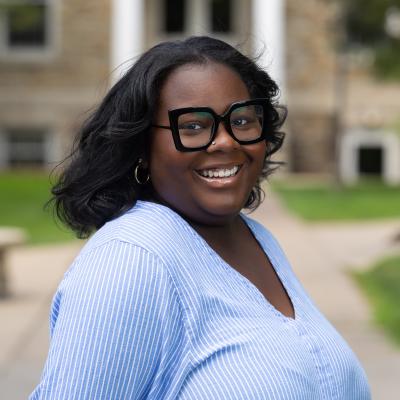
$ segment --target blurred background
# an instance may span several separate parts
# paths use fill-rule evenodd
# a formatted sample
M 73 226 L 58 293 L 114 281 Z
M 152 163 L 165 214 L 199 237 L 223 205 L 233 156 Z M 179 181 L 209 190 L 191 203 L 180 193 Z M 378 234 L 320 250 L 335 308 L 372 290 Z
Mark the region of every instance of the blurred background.
M 50 181 L 49 174 L 68 153 L 78 128 L 111 86 L 139 54 L 160 41 L 205 34 L 220 38 L 238 47 L 246 54 L 256 56 L 281 87 L 280 102 L 288 106 L 289 116 L 283 130 L 287 133 L 285 145 L 275 160 L 286 162 L 265 190 L 273 208 L 259 210 L 258 218 L 274 225 L 305 285 L 320 306 L 340 329 L 365 364 L 377 399 L 392 399 L 386 390 L 400 389 L 392 371 L 400 375 L 400 167 L 400 0 L 0 0 L 0 353 L 0 380 L 8 399 L 23 398 L 38 380 L 48 347 L 47 318 L 51 297 L 62 274 L 82 244 L 73 240 L 73 235 L 55 223 L 50 212 L 42 209 L 49 197 Z M 298 247 L 310 245 L 314 240 L 321 245 L 320 259 L 307 259 Z M 358 317 L 368 333 L 351 330 Z M 351 315 L 337 309 L 338 297 L 347 299 L 343 306 Z M 339 284 L 321 290 L 328 277 Z M 317 269 L 309 271 L 298 258 L 303 258 Z M 319 270 L 322 261 L 332 264 L 330 269 Z

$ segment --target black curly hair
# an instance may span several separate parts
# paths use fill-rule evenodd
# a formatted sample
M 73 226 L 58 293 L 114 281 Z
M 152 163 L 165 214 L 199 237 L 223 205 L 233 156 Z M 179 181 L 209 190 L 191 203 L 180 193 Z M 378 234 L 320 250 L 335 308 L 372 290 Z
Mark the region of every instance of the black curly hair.
M 278 104 L 279 88 L 269 75 L 252 60 L 227 43 L 211 37 L 200 36 L 185 39 L 160 43 L 143 54 L 128 71 L 110 90 L 102 102 L 82 127 L 76 140 L 74 148 L 68 159 L 68 163 L 58 177 L 52 189 L 53 196 L 48 204 L 53 204 L 57 217 L 81 238 L 87 237 L 95 230 L 133 206 L 138 199 L 151 198 L 151 181 L 146 185 L 140 185 L 135 181 L 133 171 L 140 157 L 146 159 L 149 151 L 151 126 L 157 107 L 161 87 L 171 72 L 178 67 L 187 64 L 202 64 L 213 62 L 224 64 L 238 73 L 246 85 L 252 98 L 269 98 L 267 121 L 268 127 L 268 148 L 262 173 L 245 206 L 248 209 L 255 209 L 261 202 L 264 196 L 259 183 L 277 167 L 270 160 L 270 156 L 281 147 L 284 135 L 279 129 L 286 118 L 286 109 Z

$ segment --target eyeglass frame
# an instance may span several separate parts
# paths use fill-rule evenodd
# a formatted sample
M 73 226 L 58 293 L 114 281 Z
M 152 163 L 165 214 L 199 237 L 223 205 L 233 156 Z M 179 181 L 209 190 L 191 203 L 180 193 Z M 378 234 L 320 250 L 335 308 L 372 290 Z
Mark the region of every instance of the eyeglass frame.
M 222 122 L 229 135 L 237 142 L 242 145 L 247 145 L 260 142 L 266 138 L 267 127 L 264 120 L 263 121 L 261 133 L 259 138 L 247 141 L 239 140 L 233 133 L 230 121 L 230 117 L 233 111 L 238 108 L 249 105 L 257 105 L 262 107 L 264 119 L 267 114 L 268 102 L 268 98 L 258 98 L 232 103 L 229 107 L 227 111 L 220 115 L 215 112 L 211 107 L 187 107 L 170 110 L 168 112 L 170 126 L 153 124 L 150 126 L 165 129 L 167 129 L 171 131 L 175 147 L 178 151 L 185 152 L 190 152 L 204 150 L 209 147 L 216 137 L 219 125 Z M 213 117 L 214 121 L 212 133 L 211 133 L 209 142 L 205 145 L 196 147 L 187 147 L 183 145 L 180 137 L 178 125 L 178 117 L 183 114 L 192 112 L 209 112 Z

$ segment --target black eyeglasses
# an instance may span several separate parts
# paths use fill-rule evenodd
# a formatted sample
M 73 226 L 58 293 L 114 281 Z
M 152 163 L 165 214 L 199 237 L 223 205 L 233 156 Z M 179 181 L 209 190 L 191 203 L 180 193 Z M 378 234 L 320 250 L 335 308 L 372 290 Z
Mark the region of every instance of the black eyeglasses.
M 171 130 L 176 150 L 184 152 L 197 151 L 205 149 L 212 143 L 215 138 L 220 122 L 223 123 L 227 131 L 235 141 L 243 145 L 251 144 L 259 142 L 265 139 L 266 135 L 266 126 L 265 122 L 267 113 L 268 99 L 262 98 L 233 103 L 223 115 L 219 115 L 212 109 L 208 107 L 189 107 L 176 109 L 168 111 L 170 126 L 158 125 L 151 125 L 155 127 Z

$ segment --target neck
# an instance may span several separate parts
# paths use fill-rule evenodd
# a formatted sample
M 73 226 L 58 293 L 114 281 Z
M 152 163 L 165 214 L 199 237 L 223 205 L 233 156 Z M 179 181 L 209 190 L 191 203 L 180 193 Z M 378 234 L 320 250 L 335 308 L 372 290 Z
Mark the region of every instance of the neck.
M 239 215 L 238 214 L 235 218 L 226 223 L 219 225 L 206 225 L 191 221 L 187 221 L 197 233 L 201 236 L 213 247 L 229 247 L 235 245 L 240 237 L 244 230 L 247 230 L 247 228 Z
M 243 223 L 239 214 L 227 217 L 226 216 L 210 215 L 203 214 L 198 220 L 196 215 L 192 218 L 191 218 L 180 210 L 172 206 L 158 195 L 155 191 L 147 200 L 170 208 L 177 213 L 189 223 L 192 227 L 195 230 L 203 237 L 211 235 L 219 235 L 227 237 L 232 237 L 238 229 Z

